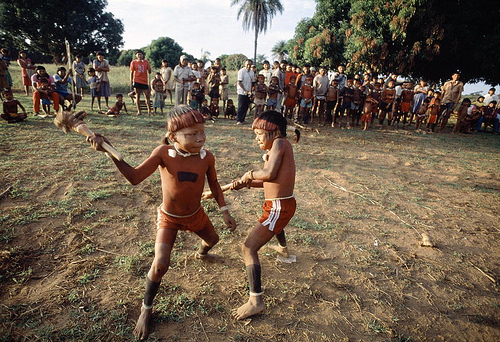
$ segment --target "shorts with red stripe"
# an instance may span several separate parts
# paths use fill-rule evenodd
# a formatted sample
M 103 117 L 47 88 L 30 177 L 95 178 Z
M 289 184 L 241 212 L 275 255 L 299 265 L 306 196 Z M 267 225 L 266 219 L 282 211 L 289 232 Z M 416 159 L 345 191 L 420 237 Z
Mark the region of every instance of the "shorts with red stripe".
M 266 199 L 263 206 L 263 210 L 264 212 L 261 217 L 258 221 L 265 227 L 268 227 L 268 229 L 276 234 L 280 233 L 288 223 L 294 215 L 296 208 L 296 201 L 294 197 L 287 197 L 289 198 L 277 199 Z

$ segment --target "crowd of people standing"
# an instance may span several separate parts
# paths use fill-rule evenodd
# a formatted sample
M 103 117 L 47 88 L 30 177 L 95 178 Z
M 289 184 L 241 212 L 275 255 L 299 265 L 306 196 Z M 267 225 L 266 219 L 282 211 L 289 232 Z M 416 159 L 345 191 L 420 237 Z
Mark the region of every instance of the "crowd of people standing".
M 260 71 L 249 58 L 238 72 L 236 81 L 237 109 L 233 106 L 233 100 L 229 98 L 229 76 L 218 57 L 208 69 L 202 61 L 189 61 L 185 55 L 181 56 L 177 65 L 172 69 L 166 60 L 162 60 L 161 67 L 149 82 L 152 67 L 142 51 L 137 50 L 130 66 L 130 95 L 137 109 L 136 114 L 141 115 L 141 96 L 149 114 L 155 114 L 158 108 L 163 113 L 166 99 L 170 98 L 170 103 L 191 105 L 211 119 L 216 118 L 223 112 L 227 118 L 235 118 L 238 125 L 245 124 L 246 115 L 256 116 L 268 109 L 274 109 L 280 112 L 291 122 L 302 125 L 315 123 L 349 129 L 361 127 L 365 130 L 375 126 L 410 126 L 414 123 L 417 130 L 424 129 L 428 131 L 444 130 L 451 115 L 457 112 L 457 126 L 454 131 L 465 133 L 484 130 L 490 126 L 494 132 L 498 132 L 500 118 L 496 88 L 491 88 L 487 95 L 474 99 L 465 99 L 460 103 L 464 85 L 460 80 L 460 73 L 454 73 L 449 81 L 440 86 L 430 87 L 424 79 L 415 81 L 393 73 L 386 77 L 379 77 L 371 70 L 347 76 L 345 65 L 339 65 L 336 72 L 321 66 L 317 68 L 305 63 L 302 67 L 284 61 L 271 63 L 264 61 Z M 25 51 L 20 51 L 17 62 L 21 68 L 21 77 L 24 91 L 27 96 L 32 86 L 33 92 L 33 115 L 39 115 L 41 107 L 50 115 L 50 105 L 57 111 L 60 105 L 67 109 L 80 101 L 85 87 L 90 87 L 91 111 L 97 101 L 97 111 L 113 116 L 119 115 L 124 105 L 122 94 L 116 94 L 116 103 L 110 107 L 111 86 L 108 75 L 110 65 L 103 52 L 97 52 L 88 69 L 80 56 L 76 56 L 71 71 L 59 66 L 55 75 L 48 75 L 44 67 L 34 65 Z M 2 56 L 0 63 L 0 87 L 9 92 L 12 86 L 12 78 L 7 70 L 10 62 L 8 50 L 1 48 Z M 17 116 L 17 107 L 11 99 L 2 115 L 9 122 L 22 121 L 26 116 L 26 111 L 22 107 L 23 115 Z M 102 97 L 106 105 L 103 112 Z

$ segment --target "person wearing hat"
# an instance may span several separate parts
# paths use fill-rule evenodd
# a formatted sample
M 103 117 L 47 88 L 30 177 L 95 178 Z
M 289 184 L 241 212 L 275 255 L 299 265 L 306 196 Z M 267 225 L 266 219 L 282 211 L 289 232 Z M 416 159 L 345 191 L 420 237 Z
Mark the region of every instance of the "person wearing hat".
M 80 102 L 82 98 L 81 95 L 77 94 L 73 95 L 68 89 L 68 84 L 72 84 L 72 79 L 70 76 L 72 72 L 71 70 L 67 74 L 66 68 L 62 66 L 57 68 L 57 73 L 53 75 L 54 80 L 56 85 L 55 90 L 56 93 L 59 94 L 59 102 L 63 107 L 64 109 L 68 109 L 72 107 L 73 101 L 74 100 L 76 104 Z M 64 104 L 66 100 L 69 102 L 69 106 L 66 108 Z
M 188 61 L 186 56 L 182 55 L 180 58 L 179 64 L 175 66 L 173 74 L 174 78 L 175 88 L 175 106 L 182 104 L 187 105 L 187 94 L 188 96 L 190 82 L 196 81 L 196 77 L 191 69 L 188 65 Z

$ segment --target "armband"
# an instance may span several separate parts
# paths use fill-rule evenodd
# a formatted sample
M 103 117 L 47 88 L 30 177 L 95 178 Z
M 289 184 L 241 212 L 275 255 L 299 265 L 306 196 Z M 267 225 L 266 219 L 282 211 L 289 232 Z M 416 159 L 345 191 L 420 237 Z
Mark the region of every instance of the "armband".
M 226 205 L 224 206 L 223 206 L 219 208 L 221 212 L 228 211 L 229 209 L 230 208 Z

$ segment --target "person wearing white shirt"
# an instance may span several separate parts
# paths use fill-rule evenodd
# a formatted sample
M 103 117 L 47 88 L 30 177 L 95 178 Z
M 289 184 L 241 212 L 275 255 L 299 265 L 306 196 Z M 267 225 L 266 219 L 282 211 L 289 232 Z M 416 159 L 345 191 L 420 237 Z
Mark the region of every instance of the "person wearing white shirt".
M 487 95 L 484 96 L 484 102 L 486 106 L 488 106 L 490 102 L 495 101 L 498 103 L 499 97 L 498 99 L 498 95 L 495 94 L 496 90 L 495 88 L 490 88 Z
M 241 68 L 238 72 L 237 90 L 238 98 L 237 122 L 236 124 L 240 125 L 244 123 L 245 119 L 250 103 L 250 97 L 252 93 L 252 81 L 254 78 L 254 73 L 251 69 L 252 64 L 252 60 L 248 59 L 245 63 L 243 68 Z

